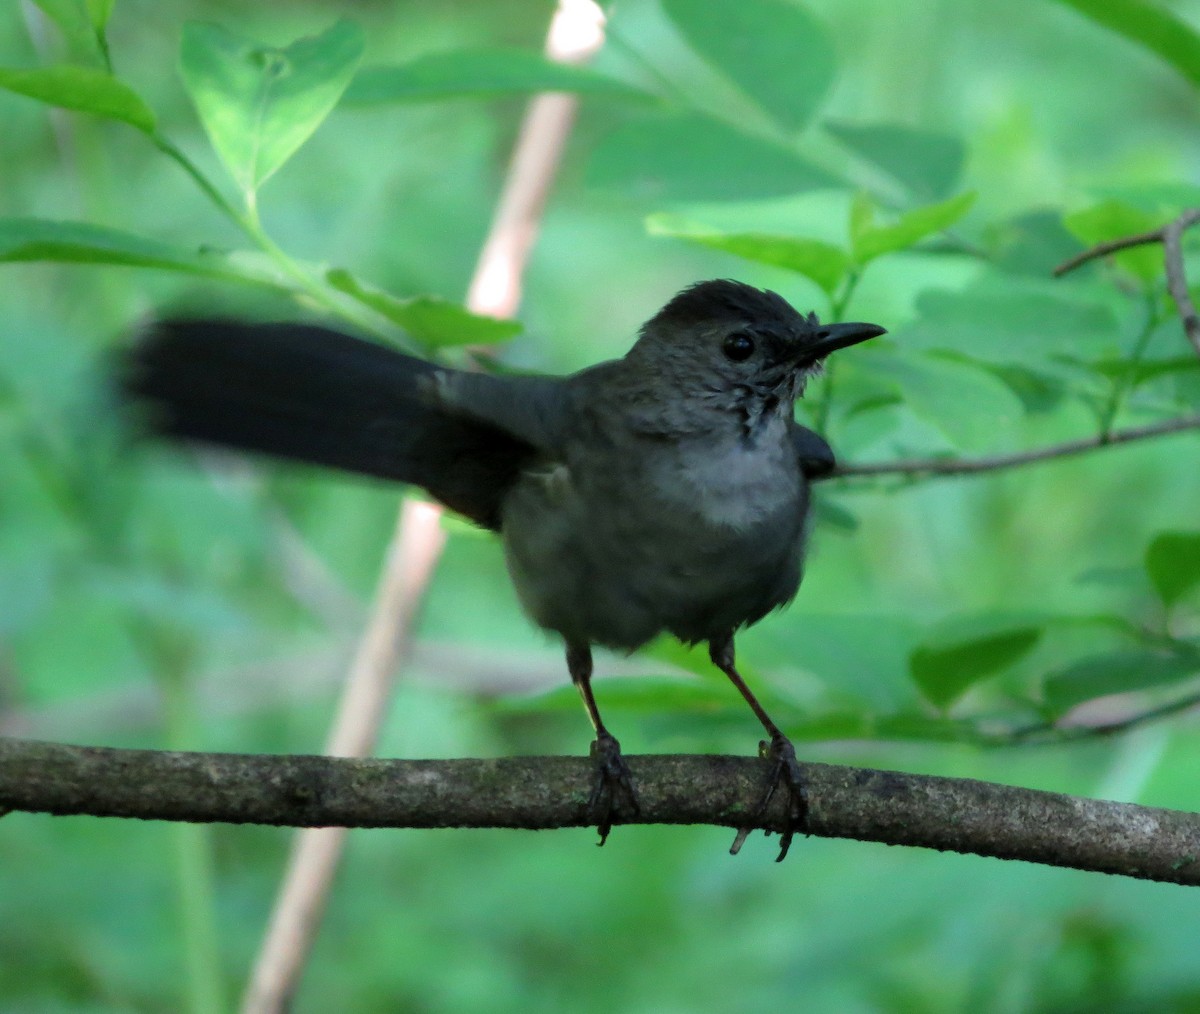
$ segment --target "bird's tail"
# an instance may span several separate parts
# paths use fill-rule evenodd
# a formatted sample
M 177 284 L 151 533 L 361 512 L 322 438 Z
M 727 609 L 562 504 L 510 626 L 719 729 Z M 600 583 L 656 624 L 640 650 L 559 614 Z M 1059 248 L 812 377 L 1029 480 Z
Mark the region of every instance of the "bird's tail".
M 146 333 L 127 356 L 121 379 L 123 399 L 139 408 L 145 426 L 162 437 L 215 444 L 420 485 L 450 507 L 489 527 L 497 527 L 500 495 L 529 448 L 495 428 L 447 412 L 431 401 L 421 380 L 437 368 L 426 361 L 322 327 L 294 324 L 252 324 L 214 320 L 182 320 L 161 323 Z

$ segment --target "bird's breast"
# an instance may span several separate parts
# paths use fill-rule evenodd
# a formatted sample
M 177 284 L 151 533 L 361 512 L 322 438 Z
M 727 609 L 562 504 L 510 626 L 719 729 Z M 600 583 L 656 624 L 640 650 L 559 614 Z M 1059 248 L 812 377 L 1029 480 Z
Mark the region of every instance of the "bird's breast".
M 524 605 L 537 622 L 570 638 L 632 649 L 664 629 L 690 640 L 712 637 L 754 620 L 791 597 L 798 582 L 807 494 L 794 454 L 783 440 L 750 442 L 733 438 L 705 440 L 593 443 L 565 460 L 531 465 L 507 498 L 503 531 L 509 567 Z
M 797 509 L 801 483 L 797 465 L 785 447 L 779 443 L 750 445 L 742 441 L 729 441 L 724 444 L 689 449 L 681 453 L 679 462 L 662 493 L 703 526 L 732 533 L 745 532 L 763 524 L 771 525 L 781 512 L 786 514 Z

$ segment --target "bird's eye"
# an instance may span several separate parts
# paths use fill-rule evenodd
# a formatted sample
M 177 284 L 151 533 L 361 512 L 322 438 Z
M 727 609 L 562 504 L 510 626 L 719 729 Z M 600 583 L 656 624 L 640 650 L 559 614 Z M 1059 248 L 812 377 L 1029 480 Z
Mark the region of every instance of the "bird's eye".
M 755 350 L 755 341 L 751 336 L 743 332 L 736 332 L 727 336 L 723 343 L 723 351 L 726 357 L 734 362 L 744 362 L 752 356 Z

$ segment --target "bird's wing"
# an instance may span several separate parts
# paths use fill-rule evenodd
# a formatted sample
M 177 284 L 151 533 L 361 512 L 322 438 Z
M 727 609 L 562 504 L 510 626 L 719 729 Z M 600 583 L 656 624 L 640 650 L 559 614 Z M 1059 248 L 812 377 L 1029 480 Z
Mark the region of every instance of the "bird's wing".
M 434 401 L 444 409 L 464 418 L 495 427 L 536 449 L 544 456 L 555 457 L 561 453 L 570 397 L 569 385 L 559 377 L 524 375 L 499 375 L 444 369 L 435 370 L 428 388 Z
M 824 438 L 814 431 L 793 422 L 791 429 L 792 443 L 803 475 L 810 480 L 823 478 L 832 472 L 836 466 L 836 460 L 832 448 Z
M 455 409 L 429 394 L 444 384 L 440 377 L 456 373 L 388 348 L 321 327 L 293 324 L 258 324 L 211 320 L 191 320 L 160 323 L 141 338 L 127 356 L 121 377 L 123 398 L 142 408 L 145 425 L 162 436 L 232 447 L 422 486 L 443 503 L 485 527 L 498 528 L 501 500 L 524 464 L 539 453 L 536 442 L 525 438 L 518 427 L 504 427 Z

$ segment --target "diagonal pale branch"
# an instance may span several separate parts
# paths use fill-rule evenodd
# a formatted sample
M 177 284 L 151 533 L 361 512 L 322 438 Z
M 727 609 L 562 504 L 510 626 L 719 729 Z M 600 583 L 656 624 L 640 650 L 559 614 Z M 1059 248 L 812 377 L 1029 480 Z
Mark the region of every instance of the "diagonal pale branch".
M 341 703 L 329 753 L 363 756 L 371 752 L 396 663 L 406 647 L 412 618 L 437 563 L 444 535 L 439 529 L 436 508 L 430 507 L 399 523 L 355 668 Z M 498 207 L 471 284 L 466 305 L 475 312 L 501 316 L 513 316 L 519 304 L 523 274 L 575 115 L 578 96 L 540 95 L 530 101 Z M 344 843 L 344 832 L 333 828 L 298 833 L 264 939 L 242 1002 L 242 1014 L 266 1014 L 288 1008 L 315 938 Z M 546 44 L 548 58 L 567 63 L 585 63 L 604 42 L 603 13 L 595 4 L 561 1 L 552 19 Z M 409 555 L 396 552 L 402 541 L 421 553 L 426 562 L 415 580 Z
M 587 757 L 544 757 L 483 760 L 393 760 L 171 752 L 75 746 L 23 740 L 0 740 L 0 809 L 179 821 L 275 824 L 288 826 L 556 828 L 590 826 L 587 801 L 595 771 Z M 820 764 L 803 764 L 810 803 L 809 834 L 932 848 L 1200 886 L 1200 814 L 1083 798 L 971 780 Z M 745 757 L 664 755 L 626 757 L 638 788 L 641 811 L 636 819 L 615 819 L 616 824 L 708 824 L 781 830 L 786 800 L 779 799 L 760 820 L 751 818 L 767 772 L 766 761 Z

